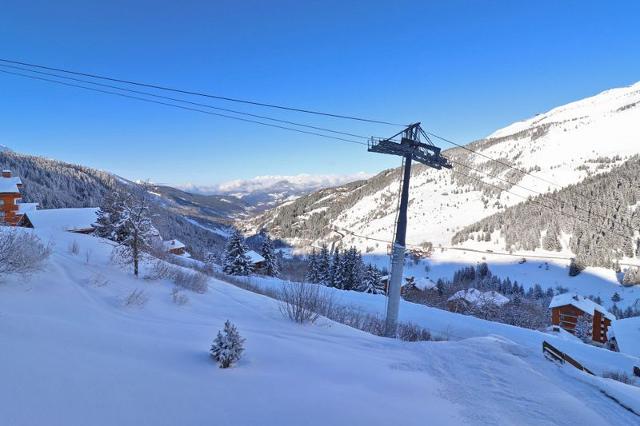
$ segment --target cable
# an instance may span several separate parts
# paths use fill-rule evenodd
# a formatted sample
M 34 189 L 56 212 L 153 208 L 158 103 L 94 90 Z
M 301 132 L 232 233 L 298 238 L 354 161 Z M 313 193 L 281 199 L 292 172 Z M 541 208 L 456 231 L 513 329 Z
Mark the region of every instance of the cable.
M 547 195 L 552 196 L 555 194 L 549 193 L 542 193 L 512 182 L 498 176 L 492 175 L 488 173 L 474 168 L 457 161 L 449 158 L 448 160 L 453 163 L 489 177 L 497 179 L 510 185 L 524 189 L 540 196 L 545 196 Z M 625 223 L 619 222 L 612 219 L 610 217 L 604 216 L 590 210 L 585 209 L 576 205 L 572 207 L 585 212 L 589 215 L 593 215 L 598 217 L 606 221 L 610 220 L 614 224 L 629 228 L 633 231 L 637 230 L 630 225 Z
M 55 77 L 93 85 L 115 89 L 127 92 L 139 94 L 152 97 L 184 103 L 196 106 L 209 108 L 215 110 L 223 111 L 256 118 L 264 119 L 276 122 L 298 126 L 312 129 L 322 131 L 368 140 L 369 137 L 341 131 L 294 122 L 240 111 L 231 109 L 223 108 L 197 102 L 155 94 L 153 93 L 129 89 L 113 85 L 95 82 L 62 75 L 13 66 L 0 63 L 0 67 L 15 69 L 22 71 Z
M 563 186 L 539 176 L 535 175 L 513 166 L 507 163 L 500 160 L 495 159 L 483 153 L 479 152 L 450 140 L 435 134 L 431 132 L 423 131 L 426 134 L 434 137 L 445 142 L 463 149 L 472 153 L 483 157 L 491 161 L 493 161 L 515 171 L 516 171 L 524 175 L 527 175 L 546 183 L 553 185 L 559 188 L 570 188 L 570 186 Z M 594 202 L 587 196 L 576 191 L 574 193 L 588 200 L 589 204 Z M 618 209 L 618 206 L 614 206 L 603 202 L 601 203 L 614 209 Z M 620 212 L 624 214 L 629 214 L 624 212 Z
M 589 225 L 592 225 L 591 222 L 587 221 L 576 216 L 571 214 L 556 210 L 532 198 L 526 197 L 507 190 L 498 186 L 484 181 L 480 179 L 470 175 L 463 173 L 459 171 L 454 171 L 454 173 L 458 173 L 462 175 L 478 181 L 483 184 L 491 186 L 497 189 L 501 192 L 506 192 L 526 200 L 540 205 L 548 209 L 565 216 L 571 217 L 576 220 L 584 222 Z M 633 238 L 626 235 L 616 233 L 616 232 L 597 225 L 594 225 L 606 232 L 610 232 L 620 237 L 625 239 L 629 239 L 634 242 L 636 241 Z
M 146 102 L 169 106 L 185 110 L 193 111 L 215 116 L 247 122 L 260 125 L 312 135 L 340 141 L 362 145 L 368 145 L 364 142 L 333 136 L 323 134 L 274 124 L 266 123 L 260 121 L 242 118 L 184 106 L 130 95 L 74 84 L 30 75 L 12 72 L 4 70 L 0 70 L 0 72 L 7 74 L 29 78 L 54 83 L 71 87 L 81 88 L 87 90 L 114 95 Z
M 405 126 L 405 125 L 386 121 L 324 112 L 320 111 L 285 106 L 235 98 L 173 88 L 152 84 L 137 82 L 129 80 L 120 79 L 94 74 L 74 71 L 46 66 L 0 58 L 0 62 L 31 67 L 81 76 L 144 87 L 190 95 L 210 98 L 271 108 L 330 117 L 344 119 L 394 126 Z

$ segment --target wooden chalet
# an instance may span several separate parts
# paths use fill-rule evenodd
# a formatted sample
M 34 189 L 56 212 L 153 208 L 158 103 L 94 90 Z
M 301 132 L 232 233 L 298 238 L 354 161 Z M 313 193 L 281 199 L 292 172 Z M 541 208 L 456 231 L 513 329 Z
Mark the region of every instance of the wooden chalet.
M 605 344 L 607 341 L 607 332 L 612 322 L 617 318 L 600 305 L 585 297 L 570 293 L 565 293 L 555 296 L 552 300 L 550 304 L 552 324 L 574 334 L 575 334 L 575 328 L 579 318 L 584 315 L 590 316 L 592 320 L 592 342 L 599 344 Z
M 166 252 L 179 256 L 185 256 L 189 254 L 186 251 L 186 247 L 183 243 L 176 239 L 171 239 L 173 240 L 168 240 L 163 242 L 164 248 Z
M 13 176 L 11 170 L 2 170 L 0 177 L 0 224 L 12 226 L 16 226 L 19 222 L 26 211 L 35 210 L 37 203 L 21 203 L 22 200 L 20 191 L 23 186 L 21 179 Z
M 249 259 L 252 266 L 253 270 L 258 271 L 264 268 L 266 260 L 258 253 L 252 250 L 246 251 L 246 255 Z

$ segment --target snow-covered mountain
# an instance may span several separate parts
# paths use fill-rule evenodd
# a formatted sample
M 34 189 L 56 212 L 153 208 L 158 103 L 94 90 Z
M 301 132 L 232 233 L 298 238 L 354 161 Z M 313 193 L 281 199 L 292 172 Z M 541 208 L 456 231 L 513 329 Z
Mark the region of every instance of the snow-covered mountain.
M 460 148 L 447 149 L 443 154 L 454 162 L 454 170 L 436 171 L 419 165 L 413 169 L 410 196 L 408 244 L 428 242 L 449 246 L 455 233 L 485 217 L 521 202 L 530 196 L 555 190 L 580 181 L 588 176 L 607 172 L 640 151 L 640 82 L 631 86 L 609 90 L 594 96 L 556 108 L 527 120 L 512 124 L 468 145 L 473 150 L 530 173 L 538 178 L 523 174 L 481 156 Z M 274 233 L 301 247 L 317 244 L 321 240 L 339 240 L 370 251 L 386 251 L 386 241 L 392 240 L 400 176 L 398 168 L 385 171 L 368 180 L 316 192 L 280 206 L 256 218 L 251 225 L 255 228 L 266 226 Z M 508 189 L 511 194 L 481 183 L 477 179 Z M 362 235 L 371 239 L 360 238 L 352 234 Z M 524 187 L 506 184 L 504 180 Z
M 346 175 L 318 175 L 302 174 L 291 176 L 268 175 L 255 177 L 250 179 L 242 179 L 225 182 L 210 186 L 201 186 L 188 184 L 179 187 L 185 190 L 197 194 L 229 196 L 241 200 L 247 205 L 249 211 L 256 213 L 271 208 L 284 202 L 293 200 L 299 197 L 318 190 L 368 178 L 370 174 L 361 173 Z

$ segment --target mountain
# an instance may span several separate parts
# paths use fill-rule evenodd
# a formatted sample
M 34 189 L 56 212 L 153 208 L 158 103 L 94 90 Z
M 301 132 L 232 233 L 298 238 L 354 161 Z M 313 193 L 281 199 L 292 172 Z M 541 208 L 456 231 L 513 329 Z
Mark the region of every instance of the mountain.
M 559 107 L 529 119 L 512 124 L 468 145 L 478 155 L 458 147 L 443 152 L 454 164 L 454 169 L 439 171 L 419 165 L 412 169 L 410 193 L 408 244 L 430 243 L 448 246 L 458 231 L 484 218 L 521 202 L 538 193 L 547 193 L 577 183 L 590 176 L 606 173 L 640 152 L 638 136 L 640 132 L 640 82 L 631 86 L 609 90 L 588 98 Z M 254 219 L 249 226 L 254 229 L 265 227 L 278 236 L 300 247 L 308 247 L 324 241 L 339 241 L 372 252 L 386 252 L 386 244 L 393 236 L 400 177 L 399 169 L 390 169 L 364 181 L 318 191 L 272 209 Z M 503 164 L 509 164 L 532 175 L 511 169 Z M 496 186 L 481 184 L 480 179 Z M 499 160 L 503 165 L 482 156 Z
M 301 174 L 293 176 L 258 176 L 251 179 L 234 180 L 211 186 L 186 185 L 181 188 L 193 193 L 212 194 L 234 197 L 240 200 L 246 205 L 249 212 L 258 213 L 285 202 L 324 188 L 331 187 L 366 178 L 371 176 L 365 173 L 358 173 L 350 175 L 317 175 Z
M 107 172 L 40 157 L 16 153 L 9 150 L 0 151 L 0 169 L 9 169 L 22 179 L 24 186 L 22 193 L 24 202 L 36 202 L 43 208 L 90 207 L 99 206 L 107 193 L 114 190 L 128 191 L 137 184 Z M 240 202 L 227 197 L 212 197 L 189 194 L 172 188 L 155 186 L 151 192 L 155 195 L 154 223 L 165 239 L 176 238 L 184 242 L 192 253 L 197 255 L 212 251 L 219 251 L 223 247 L 232 217 L 243 215 L 244 205 Z
M 636 156 L 607 172 L 591 176 L 576 184 L 568 186 L 560 190 L 538 196 L 494 214 L 462 229 L 453 238 L 453 243 L 468 246 L 470 242 L 477 247 L 532 251 L 540 249 L 552 252 L 569 252 L 575 255 L 578 262 L 584 266 L 615 267 L 617 262 L 636 258 L 640 253 L 640 240 L 636 231 L 640 228 L 640 211 L 637 207 L 640 200 L 640 187 L 637 180 L 640 175 L 640 156 Z

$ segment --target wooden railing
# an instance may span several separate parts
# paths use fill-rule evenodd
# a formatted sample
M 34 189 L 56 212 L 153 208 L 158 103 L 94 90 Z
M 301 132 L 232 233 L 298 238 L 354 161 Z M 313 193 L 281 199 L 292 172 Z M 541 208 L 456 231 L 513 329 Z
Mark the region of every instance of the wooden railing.
M 556 348 L 547 342 L 543 340 L 543 353 L 547 358 L 557 362 L 560 362 L 561 364 L 568 363 L 576 368 L 589 374 L 594 375 L 595 374 L 580 363 L 565 353 Z

